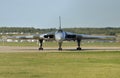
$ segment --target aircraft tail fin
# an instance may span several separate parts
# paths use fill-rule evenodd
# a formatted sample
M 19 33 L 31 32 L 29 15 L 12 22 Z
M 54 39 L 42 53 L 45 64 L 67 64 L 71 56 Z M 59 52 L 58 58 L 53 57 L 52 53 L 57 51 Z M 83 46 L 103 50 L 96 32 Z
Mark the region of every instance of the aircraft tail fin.
M 59 16 L 59 30 L 61 30 L 61 16 Z

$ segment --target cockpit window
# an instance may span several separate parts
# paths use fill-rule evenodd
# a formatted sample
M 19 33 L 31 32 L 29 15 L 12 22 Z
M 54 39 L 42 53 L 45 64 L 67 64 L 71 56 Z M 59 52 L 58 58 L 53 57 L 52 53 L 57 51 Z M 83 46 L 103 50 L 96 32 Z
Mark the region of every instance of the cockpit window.
M 58 32 L 63 32 L 63 30 L 58 30 Z

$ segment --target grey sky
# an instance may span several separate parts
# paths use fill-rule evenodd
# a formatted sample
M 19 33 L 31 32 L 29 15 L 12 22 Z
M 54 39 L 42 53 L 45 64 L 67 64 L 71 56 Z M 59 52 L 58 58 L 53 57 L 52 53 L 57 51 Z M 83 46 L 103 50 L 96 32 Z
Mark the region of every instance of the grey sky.
M 67 27 L 120 27 L 120 0 L 0 0 L 0 26 L 10 26 L 17 27 L 15 26 L 22 27 L 28 27 L 47 28 L 54 28 L 59 26 L 58 23 L 58 17 L 61 16 L 62 20 L 62 27 L 66 28 Z

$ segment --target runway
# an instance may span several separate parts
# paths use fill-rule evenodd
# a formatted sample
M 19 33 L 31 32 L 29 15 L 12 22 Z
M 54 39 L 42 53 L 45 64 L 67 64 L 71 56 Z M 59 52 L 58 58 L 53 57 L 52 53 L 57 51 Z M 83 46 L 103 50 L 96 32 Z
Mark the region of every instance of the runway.
M 79 51 L 75 49 L 77 47 L 63 47 L 63 50 L 62 51 L 58 51 L 57 48 L 58 47 L 44 47 L 44 50 L 39 51 L 38 48 L 39 47 L 26 47 L 12 46 L 0 46 L 0 53 L 11 52 L 90 52 L 88 51 L 92 52 L 91 51 L 95 52 L 98 51 L 96 52 L 105 51 L 120 51 L 120 47 L 82 47 L 82 50 L 79 50 Z

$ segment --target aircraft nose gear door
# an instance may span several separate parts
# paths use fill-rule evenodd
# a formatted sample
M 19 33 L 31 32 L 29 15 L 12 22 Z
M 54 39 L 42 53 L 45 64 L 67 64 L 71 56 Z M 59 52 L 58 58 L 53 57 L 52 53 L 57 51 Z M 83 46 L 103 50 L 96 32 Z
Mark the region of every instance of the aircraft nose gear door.
M 39 44 L 40 42 L 39 46 L 39 50 L 43 50 L 42 45 L 43 47 L 43 40 L 39 40 Z

